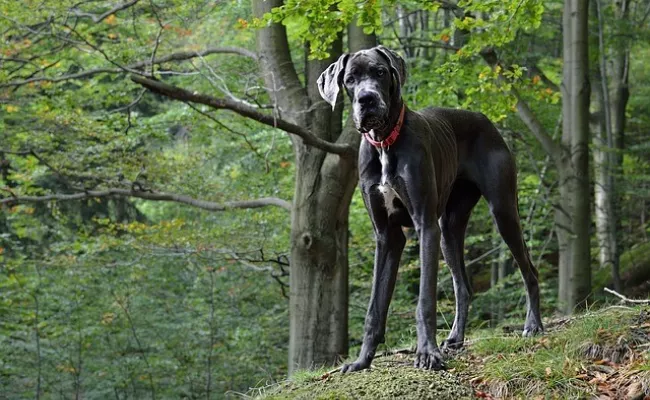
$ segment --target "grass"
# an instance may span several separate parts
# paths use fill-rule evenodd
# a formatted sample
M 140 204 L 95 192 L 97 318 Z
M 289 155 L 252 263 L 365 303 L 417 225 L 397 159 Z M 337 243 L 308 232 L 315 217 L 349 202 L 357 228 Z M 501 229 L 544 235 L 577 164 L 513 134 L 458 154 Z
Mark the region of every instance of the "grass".
M 637 307 L 611 307 L 606 309 L 563 320 L 555 321 L 549 324 L 545 335 L 533 339 L 501 334 L 496 330 L 480 330 L 470 339 L 468 349 L 457 357 L 456 365 L 459 371 L 479 389 L 498 397 L 528 398 L 538 396 L 564 398 L 581 398 L 595 396 L 600 392 L 613 391 L 619 394 L 637 380 L 646 389 L 650 386 L 649 360 L 646 344 L 650 342 L 650 315 Z M 639 378 L 616 380 L 617 375 L 623 378 Z
M 432 399 L 445 400 L 472 399 L 474 392 L 469 384 L 461 382 L 458 376 L 445 371 L 438 372 L 424 371 L 412 367 L 412 360 L 406 356 L 398 354 L 376 359 L 374 363 L 372 369 L 355 373 L 343 375 L 339 373 L 304 373 L 294 374 L 290 379 L 275 387 L 268 388 L 256 398 L 271 400 L 281 400 L 288 399 L 299 400 L 303 399 L 307 400 L 388 399 L 422 400 Z
M 468 338 L 465 348 L 447 360 L 448 371 L 436 372 L 418 370 L 412 367 L 413 354 L 397 354 L 376 358 L 371 370 L 345 375 L 323 369 L 315 371 L 298 371 L 289 379 L 279 384 L 251 392 L 251 397 L 276 400 L 285 399 L 457 399 L 478 397 L 487 398 L 542 398 L 578 399 L 599 397 L 610 398 L 643 398 L 650 393 L 650 309 L 616 306 L 572 317 L 547 322 L 547 332 L 542 336 L 531 338 L 521 338 L 518 333 L 505 333 L 503 328 L 474 330 Z M 409 344 L 397 348 L 409 348 Z

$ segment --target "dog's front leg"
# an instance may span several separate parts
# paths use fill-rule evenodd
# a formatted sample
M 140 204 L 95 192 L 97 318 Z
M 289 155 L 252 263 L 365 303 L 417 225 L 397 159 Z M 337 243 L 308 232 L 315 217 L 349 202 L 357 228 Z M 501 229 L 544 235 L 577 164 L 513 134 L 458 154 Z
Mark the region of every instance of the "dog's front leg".
M 437 217 L 438 192 L 436 187 L 434 165 L 427 157 L 423 160 L 413 157 L 404 168 L 404 176 L 398 178 L 398 192 L 405 204 L 411 217 L 420 240 L 420 255 L 421 271 L 418 302 L 416 313 L 417 347 L 414 365 L 419 368 L 438 370 L 444 368 L 443 358 L 437 343 L 436 335 L 437 321 L 437 278 L 440 242 L 441 233 Z
M 444 367 L 442 355 L 438 347 L 436 337 L 437 283 L 438 261 L 440 237 L 440 229 L 436 219 L 424 222 L 421 226 L 417 227 L 420 240 L 420 255 L 421 265 L 420 290 L 416 314 L 417 344 L 416 357 L 414 365 L 419 368 L 439 370 Z
M 389 222 L 387 218 L 373 216 L 376 234 L 376 247 L 372 290 L 368 309 L 365 321 L 365 332 L 360 353 L 355 363 L 343 365 L 342 372 L 350 372 L 368 368 L 373 360 L 378 345 L 384 341 L 387 313 L 395 285 L 400 258 L 405 245 L 406 240 L 399 224 Z

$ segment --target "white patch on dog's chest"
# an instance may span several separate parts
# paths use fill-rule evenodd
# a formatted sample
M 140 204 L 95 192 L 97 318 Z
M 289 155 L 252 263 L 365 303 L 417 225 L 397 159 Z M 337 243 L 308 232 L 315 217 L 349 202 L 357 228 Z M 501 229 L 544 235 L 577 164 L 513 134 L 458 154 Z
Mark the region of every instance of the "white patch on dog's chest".
M 382 174 L 380 184 L 378 187 L 379 192 L 381 193 L 384 199 L 384 205 L 389 215 L 394 214 L 397 210 L 394 204 L 394 201 L 396 198 L 401 200 L 395 190 L 389 185 L 387 181 L 388 167 L 388 157 L 386 151 L 382 148 L 379 149 L 380 155 L 380 160 L 382 167 Z

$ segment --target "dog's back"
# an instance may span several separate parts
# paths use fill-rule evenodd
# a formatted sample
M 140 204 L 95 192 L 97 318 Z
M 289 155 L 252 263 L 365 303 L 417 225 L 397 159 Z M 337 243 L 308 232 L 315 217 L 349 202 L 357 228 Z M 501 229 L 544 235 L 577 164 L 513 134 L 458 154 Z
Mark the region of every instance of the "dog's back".
M 430 121 L 438 121 L 442 120 L 451 125 L 457 144 L 466 141 L 471 141 L 480 135 L 488 138 L 494 140 L 502 141 L 498 131 L 487 117 L 483 113 L 465 110 L 437 107 L 430 107 L 418 111 Z
M 501 157 L 509 160 L 505 162 L 509 164 L 514 168 L 514 160 L 505 142 L 492 122 L 483 113 L 464 110 L 436 107 L 429 107 L 418 112 L 428 120 L 434 135 L 441 135 L 447 140 L 448 132 L 452 132 L 457 158 L 457 169 L 458 177 L 477 178 L 476 174 L 481 174 L 481 168 L 487 168 L 490 163 L 485 160 L 485 149 L 490 149 L 492 158 L 496 157 L 500 149 Z M 447 157 L 434 149 L 434 153 L 443 158 Z M 447 152 L 450 146 L 443 146 L 442 151 Z M 434 142 L 440 142 L 439 138 Z

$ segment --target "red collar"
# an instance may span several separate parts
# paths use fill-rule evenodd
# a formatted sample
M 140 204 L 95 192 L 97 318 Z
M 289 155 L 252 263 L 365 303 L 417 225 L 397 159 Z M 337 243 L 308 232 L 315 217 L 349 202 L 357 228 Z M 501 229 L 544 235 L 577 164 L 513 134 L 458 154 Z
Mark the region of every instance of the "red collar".
M 405 105 L 403 104 L 398 120 L 395 126 L 388 137 L 381 141 L 376 141 L 371 138 L 368 132 L 364 132 L 364 136 L 367 141 L 374 146 L 379 148 L 383 147 L 387 148 L 395 143 L 400 133 L 401 128 L 402 128 L 405 110 Z

